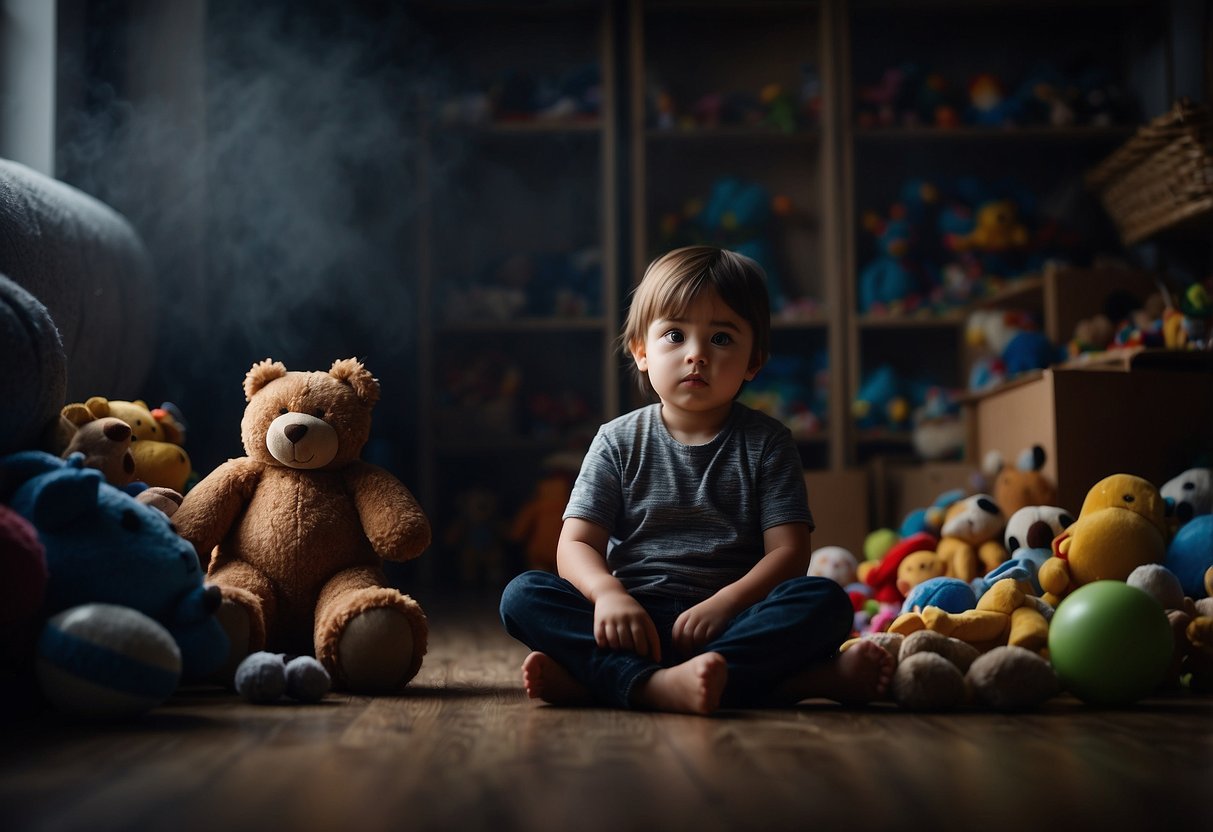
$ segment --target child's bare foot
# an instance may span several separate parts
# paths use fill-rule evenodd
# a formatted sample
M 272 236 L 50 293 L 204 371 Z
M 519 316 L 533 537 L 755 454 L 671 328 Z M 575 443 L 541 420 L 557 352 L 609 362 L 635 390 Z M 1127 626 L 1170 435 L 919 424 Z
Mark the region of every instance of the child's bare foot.
M 590 699 L 588 691 L 568 673 L 566 669 L 553 659 L 545 654 L 538 652 L 531 652 L 524 660 L 522 666 L 524 688 L 529 698 L 542 700 L 550 704 L 561 705 L 586 704 Z
M 779 698 L 794 701 L 810 698 L 825 698 L 847 705 L 858 705 L 884 698 L 889 690 L 894 670 L 893 657 L 875 642 L 860 640 L 831 660 L 809 667 L 780 686 L 776 693 Z
M 662 711 L 707 715 L 718 709 L 727 679 L 727 662 L 720 653 L 711 652 L 699 655 L 679 665 L 658 670 L 645 680 L 636 692 L 636 704 Z

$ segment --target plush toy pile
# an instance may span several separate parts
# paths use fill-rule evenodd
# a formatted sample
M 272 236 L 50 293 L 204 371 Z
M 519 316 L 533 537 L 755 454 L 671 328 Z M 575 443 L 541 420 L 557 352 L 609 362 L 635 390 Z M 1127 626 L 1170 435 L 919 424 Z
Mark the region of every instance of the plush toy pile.
M 413 600 L 385 584 L 380 558 L 403 559 L 419 554 L 429 542 L 429 523 L 406 488 L 388 473 L 357 459 L 368 435 L 380 385 L 357 360 L 337 361 L 328 372 L 292 373 L 270 360 L 254 366 L 244 382 L 249 405 L 242 427 L 248 457 L 224 464 L 193 489 L 182 416 L 171 405 L 150 409 L 141 402 L 94 397 L 81 404 L 64 404 L 64 353 L 48 311 L 22 288 L 0 276 L 0 342 L 29 372 L 4 377 L 4 444 L 0 448 L 0 627 L 4 697 L 27 706 L 38 700 L 77 718 L 125 718 L 144 713 L 172 695 L 181 683 L 232 685 L 250 701 L 316 701 L 333 685 L 350 691 L 375 692 L 398 689 L 416 673 L 425 652 L 427 629 L 424 614 Z M 267 647 L 300 655 L 292 659 L 261 651 Z
M 844 650 L 861 638 L 873 640 L 891 653 L 897 664 L 890 698 L 909 709 L 984 708 L 1014 711 L 1036 707 L 1062 691 L 1095 705 L 1127 705 L 1161 689 L 1213 693 L 1213 515 L 1209 497 L 1210 469 L 1193 467 L 1160 486 L 1125 472 L 1094 483 L 1077 515 L 1050 503 L 1057 491 L 1043 474 L 1040 448 L 1027 449 L 1013 469 L 988 459 L 991 493 L 946 493 L 932 506 L 908 516 L 900 532 L 885 529 L 870 535 L 862 561 L 838 546 L 815 551 L 808 573 L 834 579 L 846 588 L 855 606 L 855 635 Z

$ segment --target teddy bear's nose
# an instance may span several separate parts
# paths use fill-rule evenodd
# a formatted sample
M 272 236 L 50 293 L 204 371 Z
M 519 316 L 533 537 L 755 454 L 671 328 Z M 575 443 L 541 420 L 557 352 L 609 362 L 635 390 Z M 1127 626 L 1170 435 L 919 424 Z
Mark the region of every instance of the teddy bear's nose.
M 306 425 L 296 423 L 289 425 L 285 428 L 284 432 L 289 441 L 293 443 L 298 443 L 306 434 L 308 429 Z

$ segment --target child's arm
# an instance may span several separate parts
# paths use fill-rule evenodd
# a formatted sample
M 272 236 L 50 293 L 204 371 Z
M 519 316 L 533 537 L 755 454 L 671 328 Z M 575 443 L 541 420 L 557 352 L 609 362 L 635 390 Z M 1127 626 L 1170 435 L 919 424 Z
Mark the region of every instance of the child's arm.
M 764 548 L 766 553 L 743 577 L 719 590 L 707 599 L 682 613 L 675 622 L 672 633 L 673 642 L 685 653 L 693 653 L 713 639 L 736 615 L 764 598 L 780 583 L 806 574 L 811 553 L 811 536 L 809 526 L 803 523 L 789 523 L 775 526 L 764 532 Z
M 607 569 L 605 554 L 610 534 L 605 528 L 589 521 L 570 517 L 563 524 L 557 549 L 557 567 L 559 575 L 574 585 L 594 606 L 594 636 L 599 647 L 617 650 L 631 650 L 660 662 L 660 641 L 653 621 L 641 605 L 629 595 L 621 583 Z

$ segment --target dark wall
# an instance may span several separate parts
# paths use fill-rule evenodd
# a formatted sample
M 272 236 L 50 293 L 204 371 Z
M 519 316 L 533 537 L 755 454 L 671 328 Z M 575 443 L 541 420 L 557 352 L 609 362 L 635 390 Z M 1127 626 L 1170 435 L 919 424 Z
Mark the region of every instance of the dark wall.
M 145 395 L 151 405 L 170 399 L 182 409 L 190 425 L 187 445 L 201 474 L 229 456 L 240 455 L 241 381 L 251 363 L 272 356 L 293 369 L 326 369 L 334 359 L 358 355 L 381 380 L 384 392 L 370 455 L 407 476 L 415 435 L 413 416 L 417 215 L 416 106 L 432 75 L 425 39 L 397 3 L 373 2 L 190 0 L 178 3 L 93 0 L 65 4 L 61 14 L 59 176 L 126 213 L 147 241 L 162 277 L 161 347 Z

